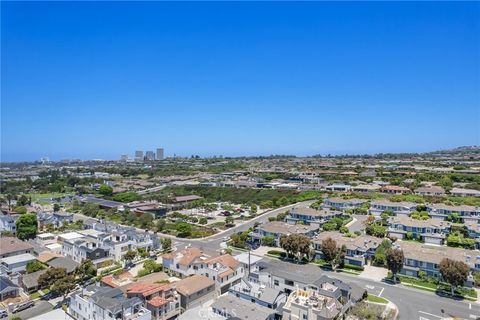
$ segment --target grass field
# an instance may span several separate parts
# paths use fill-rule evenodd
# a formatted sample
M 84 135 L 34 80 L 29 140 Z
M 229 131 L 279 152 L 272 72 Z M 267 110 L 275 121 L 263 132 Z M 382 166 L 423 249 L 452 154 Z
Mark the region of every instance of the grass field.
M 381 297 L 369 294 L 368 293 L 367 300 L 368 301 L 378 303 L 385 304 L 389 303 L 387 302 L 389 301 Z

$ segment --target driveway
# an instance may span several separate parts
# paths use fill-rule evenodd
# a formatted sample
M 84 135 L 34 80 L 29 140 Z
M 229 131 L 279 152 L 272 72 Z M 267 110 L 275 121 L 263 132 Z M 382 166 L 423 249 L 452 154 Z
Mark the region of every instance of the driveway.
M 357 231 L 362 232 L 365 228 L 364 223 L 366 220 L 368 216 L 366 215 L 352 215 L 352 216 L 354 220 L 347 226 L 350 232 L 352 232 L 352 233 Z
M 368 279 L 379 282 L 383 281 L 381 280 L 385 278 L 386 278 L 388 274 L 388 270 L 385 268 L 377 267 L 369 265 L 365 265 L 364 267 L 364 271 L 361 272 L 359 276 L 360 277 Z

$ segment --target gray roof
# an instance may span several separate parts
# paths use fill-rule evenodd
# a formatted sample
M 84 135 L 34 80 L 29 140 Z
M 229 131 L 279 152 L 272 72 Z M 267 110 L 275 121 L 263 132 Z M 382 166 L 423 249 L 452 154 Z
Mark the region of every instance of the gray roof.
M 224 311 L 231 316 L 241 319 L 246 320 L 264 320 L 268 318 L 273 314 L 275 314 L 275 310 L 271 309 L 249 302 L 240 299 L 233 296 L 228 295 L 226 296 L 221 296 L 212 304 L 212 308 L 222 311 Z
M 46 262 L 50 267 L 57 268 L 65 268 L 68 274 L 69 273 L 74 272 L 75 268 L 80 264 L 75 261 L 66 257 L 56 257 Z
M 8 277 L 2 275 L 1 277 L 0 275 L 0 293 L 7 292 L 13 289 L 15 289 L 19 287 L 13 283 Z
M 33 288 L 38 286 L 38 280 L 41 275 L 45 273 L 48 269 L 44 269 L 29 274 L 25 274 L 22 278 L 23 285 L 28 289 Z
M 323 273 L 321 269 L 317 266 L 309 264 L 303 264 L 289 263 L 277 260 L 267 260 L 265 259 L 258 262 L 257 265 L 261 271 L 270 273 L 272 275 L 305 284 L 309 284 L 313 283 L 321 277 Z
M 137 297 L 131 298 L 125 298 L 122 291 L 118 288 L 102 287 L 98 287 L 93 285 L 87 288 L 90 291 L 95 291 L 91 298 L 96 304 L 102 308 L 110 311 L 115 314 L 115 313 L 120 312 L 124 309 L 128 308 L 136 304 L 142 303 L 141 299 Z
M 261 287 L 259 283 L 250 282 L 246 279 L 242 279 L 239 283 L 231 287 L 231 291 L 235 291 L 252 296 L 255 296 L 255 298 L 268 304 L 275 304 L 279 299 L 279 295 L 285 296 L 281 290 L 270 287 Z

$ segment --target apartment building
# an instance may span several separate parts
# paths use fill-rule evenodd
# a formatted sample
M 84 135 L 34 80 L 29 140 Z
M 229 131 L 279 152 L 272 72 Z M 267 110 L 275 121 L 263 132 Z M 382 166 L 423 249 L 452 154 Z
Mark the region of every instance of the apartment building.
M 421 240 L 425 243 L 430 244 L 442 245 L 450 230 L 451 223 L 446 221 L 441 221 L 437 219 L 419 220 L 411 218 L 405 215 L 396 216 L 390 217 L 388 223 L 388 235 L 395 237 L 398 239 L 405 239 L 407 236 L 411 235 L 414 239 Z
M 355 237 L 347 237 L 340 233 L 335 231 L 326 231 L 321 233 L 313 239 L 313 246 L 316 253 L 316 259 L 323 259 L 324 257 L 321 247 L 323 241 L 329 238 L 333 239 L 337 243 L 337 247 L 345 246 L 347 250 L 344 260 L 344 263 L 360 266 L 364 266 L 373 256 L 376 250 L 380 244 L 382 239 L 366 235 L 362 235 Z
M 392 212 L 396 215 L 402 215 L 400 214 L 408 215 L 415 211 L 417 207 L 417 204 L 412 202 L 394 202 L 387 200 L 379 200 L 377 201 L 372 201 L 369 209 L 369 213 L 375 216 L 380 216 L 383 212 L 387 211 Z
M 335 217 L 341 217 L 344 215 L 342 211 L 334 210 L 318 210 L 307 207 L 295 207 L 290 210 L 289 215 L 285 218 L 286 222 L 292 223 L 296 223 L 300 222 L 304 224 L 311 225 L 309 224 L 320 226 L 324 223 Z
M 330 209 L 344 211 L 351 209 L 353 209 L 360 208 L 363 204 L 367 202 L 366 200 L 358 199 L 352 199 L 332 198 L 326 198 L 323 202 L 322 207 L 326 209 Z
M 403 268 L 399 273 L 410 276 L 418 276 L 420 271 L 424 271 L 429 276 L 440 277 L 439 266 L 440 262 L 445 258 L 448 258 L 464 262 L 470 267 L 471 271 L 480 271 L 480 255 L 478 251 L 444 246 L 435 246 L 410 242 L 396 242 L 395 246 L 403 251 L 405 259 Z
M 305 225 L 299 224 L 293 224 L 280 221 L 272 221 L 263 224 L 259 226 L 253 231 L 248 235 L 253 243 L 261 243 L 263 237 L 274 237 L 276 244 L 276 246 L 280 246 L 280 238 L 284 235 L 296 234 L 300 234 L 304 235 L 308 237 L 313 237 L 317 233 L 319 229 L 319 225 L 314 223 Z
M 442 204 L 428 204 L 427 207 L 427 211 L 432 218 L 437 219 L 445 220 L 450 214 L 456 213 L 462 218 L 463 222 L 467 223 L 469 222 L 480 223 L 480 207 L 477 207 L 465 205 L 457 205 L 457 206 Z

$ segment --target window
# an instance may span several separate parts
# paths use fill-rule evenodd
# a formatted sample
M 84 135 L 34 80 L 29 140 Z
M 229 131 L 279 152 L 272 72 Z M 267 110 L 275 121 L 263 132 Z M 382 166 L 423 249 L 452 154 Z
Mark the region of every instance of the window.
M 279 285 L 279 281 L 278 280 L 274 280 L 274 285 L 277 286 Z

